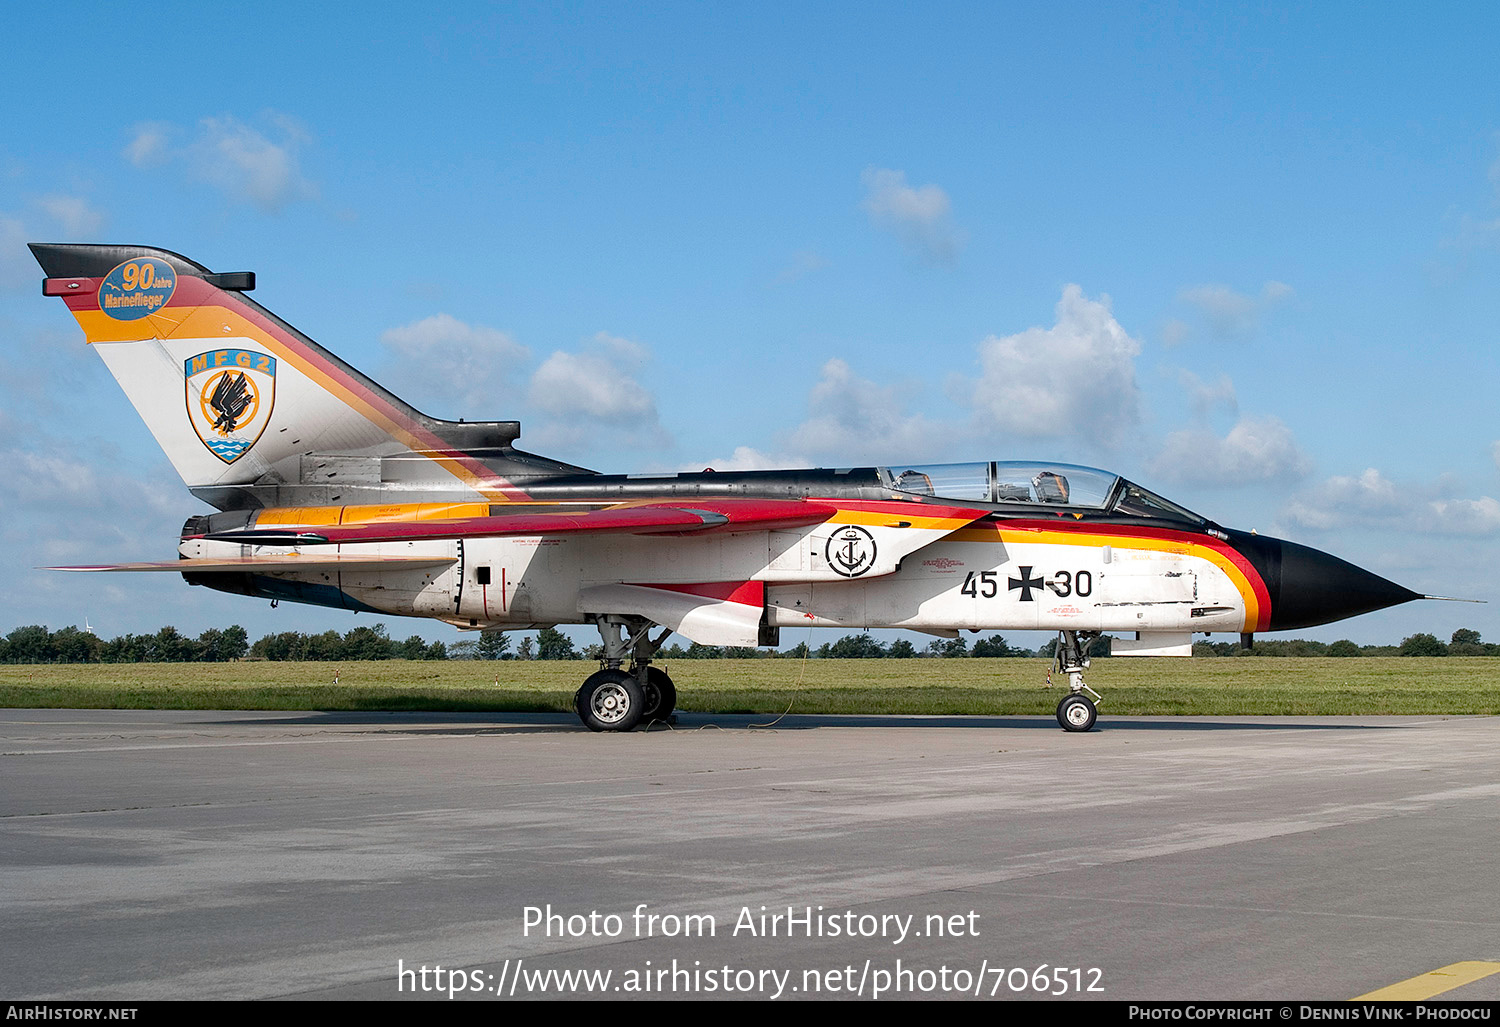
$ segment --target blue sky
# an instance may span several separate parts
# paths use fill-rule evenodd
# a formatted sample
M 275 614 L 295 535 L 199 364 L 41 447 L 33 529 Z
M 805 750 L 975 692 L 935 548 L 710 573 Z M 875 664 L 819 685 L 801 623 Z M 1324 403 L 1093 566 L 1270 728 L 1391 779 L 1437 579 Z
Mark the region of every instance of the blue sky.
M 217 270 L 256 270 L 259 301 L 434 415 L 523 420 L 523 446 L 606 471 L 1040 458 L 1111 467 L 1217 520 L 1324 548 L 1423 592 L 1491 599 L 1500 543 L 1500 421 L 1494 413 L 1500 285 L 1500 96 L 1493 52 L 1500 16 L 1494 5 L 1010 4 L 588 4 L 506 5 L 260 4 L 233 15 L 163 2 L 143 7 L 34 4 L 8 11 L 0 182 L 0 468 L 12 484 L 0 497 L 6 590 L 0 624 L 93 622 L 102 633 L 243 623 L 252 631 L 348 629 L 363 619 L 206 593 L 172 580 L 85 579 L 33 571 L 39 563 L 170 557 L 181 521 L 199 511 L 60 303 L 43 299 L 25 241 L 133 241 L 177 250 Z M 1500 642 L 1500 607 L 1420 603 L 1302 634 L 1375 642 L 1469 625 Z M 453 637 L 420 621 L 392 621 L 392 634 Z

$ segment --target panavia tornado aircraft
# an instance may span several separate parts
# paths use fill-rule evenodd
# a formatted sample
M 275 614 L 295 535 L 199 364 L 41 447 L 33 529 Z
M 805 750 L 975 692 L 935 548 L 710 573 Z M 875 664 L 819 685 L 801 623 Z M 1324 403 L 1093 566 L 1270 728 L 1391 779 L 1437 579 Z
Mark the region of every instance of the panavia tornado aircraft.
M 1189 656 L 1194 632 L 1253 633 L 1321 624 L 1424 597 L 1339 559 L 1301 545 L 1223 527 L 1110 472 L 1065 464 L 998 461 L 756 472 L 606 475 L 518 450 L 519 422 L 445 421 L 424 415 L 246 296 L 256 283 L 253 272 L 218 274 L 174 252 L 131 245 L 31 244 L 45 275 L 43 294 L 62 298 L 193 494 L 217 510 L 186 521 L 176 560 L 69 570 L 181 572 L 188 583 L 238 594 L 373 613 L 436 618 L 466 629 L 509 630 L 592 623 L 603 638 L 603 667 L 584 681 L 574 701 L 581 720 L 592 730 L 625 731 L 674 709 L 676 687 L 652 657 L 672 631 L 705 645 L 775 645 L 781 627 L 905 628 L 954 638 L 963 629 L 1058 630 L 1056 666 L 1070 683 L 1056 716 L 1067 731 L 1087 731 L 1096 723 L 1098 694 L 1084 683 L 1088 642 L 1113 631 L 1115 655 Z

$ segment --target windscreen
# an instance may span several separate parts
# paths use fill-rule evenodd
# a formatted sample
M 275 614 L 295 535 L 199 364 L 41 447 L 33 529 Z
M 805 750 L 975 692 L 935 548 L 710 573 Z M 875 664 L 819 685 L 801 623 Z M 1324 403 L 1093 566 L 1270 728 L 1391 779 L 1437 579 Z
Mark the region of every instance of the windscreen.
M 1119 495 L 1110 512 L 1131 516 L 1182 521 L 1198 525 L 1206 523 L 1206 519 L 1129 481 L 1123 481 Z

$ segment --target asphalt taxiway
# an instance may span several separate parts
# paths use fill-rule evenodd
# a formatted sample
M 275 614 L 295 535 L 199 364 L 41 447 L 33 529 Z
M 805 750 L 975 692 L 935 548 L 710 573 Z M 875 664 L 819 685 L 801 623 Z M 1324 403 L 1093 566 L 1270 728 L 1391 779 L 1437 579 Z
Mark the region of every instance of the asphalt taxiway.
M 780 994 L 916 993 L 1035 997 L 1034 986 L 1109 999 L 1347 999 L 1451 964 L 1500 962 L 1500 717 L 1134 718 L 1104 716 L 1091 734 L 1064 734 L 1049 717 L 784 717 L 682 716 L 674 729 L 591 735 L 568 716 L 0 710 L 0 998 L 379 998 L 444 996 L 457 980 L 493 1001 L 565 981 L 545 972 L 587 970 L 608 998 L 633 994 L 627 982 L 689 997 Z M 1500 999 L 1500 974 L 1483 974 L 1442 997 Z M 743 922 L 790 911 L 793 923 Z

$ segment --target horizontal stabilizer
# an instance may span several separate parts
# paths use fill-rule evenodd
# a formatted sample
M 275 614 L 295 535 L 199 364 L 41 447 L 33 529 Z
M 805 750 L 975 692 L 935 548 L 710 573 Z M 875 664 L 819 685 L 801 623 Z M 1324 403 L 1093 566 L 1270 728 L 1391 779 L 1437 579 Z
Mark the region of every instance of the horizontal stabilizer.
M 299 531 L 290 527 L 210 533 L 196 538 L 256 545 L 306 545 L 411 541 L 459 537 L 470 538 L 572 534 L 702 534 L 717 531 L 742 531 L 792 527 L 821 523 L 838 512 L 833 506 L 802 500 L 719 499 L 669 504 L 650 504 L 579 511 L 525 512 L 457 519 L 318 526 Z
M 47 570 L 82 572 L 168 572 L 191 573 L 236 572 L 258 573 L 332 567 L 341 570 L 402 567 L 413 568 L 446 566 L 456 562 L 456 558 L 444 557 L 391 555 L 385 556 L 308 555 L 284 554 L 220 559 L 206 558 L 193 558 L 168 561 L 128 563 L 122 564 L 51 567 Z

